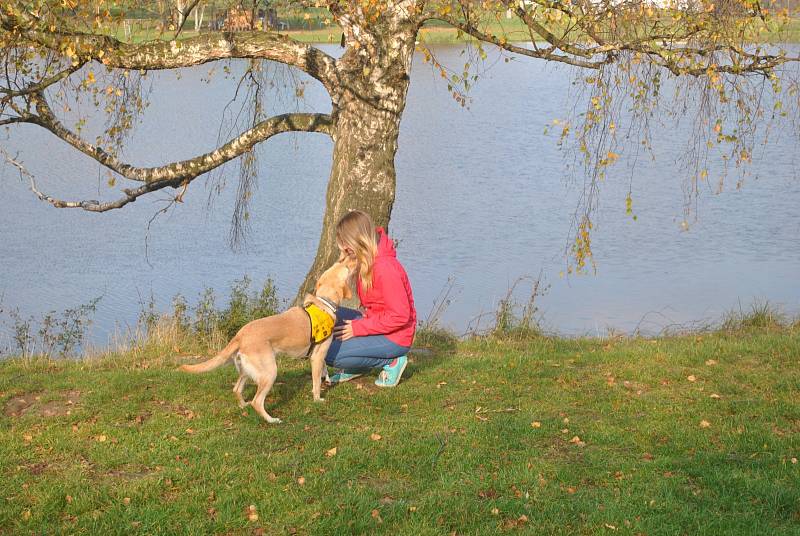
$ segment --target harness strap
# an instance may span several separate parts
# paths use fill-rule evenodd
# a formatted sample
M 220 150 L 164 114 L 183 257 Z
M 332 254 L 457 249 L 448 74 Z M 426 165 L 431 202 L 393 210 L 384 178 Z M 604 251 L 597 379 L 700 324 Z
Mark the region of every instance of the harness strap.
M 313 321 L 310 314 L 304 306 L 302 309 L 308 317 L 310 328 L 309 336 L 310 338 L 310 344 L 309 348 L 305 357 L 308 358 L 310 357 L 316 344 L 313 334 Z

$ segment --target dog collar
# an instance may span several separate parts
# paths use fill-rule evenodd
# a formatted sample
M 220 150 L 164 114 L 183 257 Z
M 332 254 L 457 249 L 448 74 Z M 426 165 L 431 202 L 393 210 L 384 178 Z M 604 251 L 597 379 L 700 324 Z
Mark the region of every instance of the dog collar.
M 326 307 L 332 316 L 335 318 L 337 310 L 337 306 L 333 302 L 326 298 L 320 296 L 316 296 L 316 298 L 322 302 Z

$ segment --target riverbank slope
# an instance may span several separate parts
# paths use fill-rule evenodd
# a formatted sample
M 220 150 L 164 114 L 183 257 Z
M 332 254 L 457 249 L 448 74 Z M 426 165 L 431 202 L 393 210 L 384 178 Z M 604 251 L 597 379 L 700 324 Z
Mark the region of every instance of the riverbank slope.
M 413 354 L 402 383 L 395 389 L 377 389 L 371 376 L 325 390 L 326 403 L 312 403 L 308 364 L 281 358 L 278 382 L 267 400 L 268 411 L 286 422 L 267 426 L 251 410 L 240 411 L 230 390 L 236 374 L 231 366 L 198 377 L 174 370 L 196 347 L 144 345 L 122 354 L 84 360 L 10 360 L 0 363 L 0 488 L 0 533 L 138 533 L 325 534 L 362 533 L 421 534 L 489 534 L 516 530 L 539 534 L 586 534 L 618 532 L 633 534 L 794 534 L 800 515 L 800 469 L 797 436 L 800 431 L 800 325 L 781 328 L 729 331 L 652 339 L 568 339 L 544 337 L 478 338 L 467 341 L 430 337 L 428 348 Z

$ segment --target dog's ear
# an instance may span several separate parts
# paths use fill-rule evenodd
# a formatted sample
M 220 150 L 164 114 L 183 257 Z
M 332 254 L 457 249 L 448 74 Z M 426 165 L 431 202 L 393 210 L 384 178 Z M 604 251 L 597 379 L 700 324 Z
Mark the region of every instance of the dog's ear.
M 310 303 L 313 303 L 313 296 L 310 294 L 306 294 L 302 302 L 304 307 Z

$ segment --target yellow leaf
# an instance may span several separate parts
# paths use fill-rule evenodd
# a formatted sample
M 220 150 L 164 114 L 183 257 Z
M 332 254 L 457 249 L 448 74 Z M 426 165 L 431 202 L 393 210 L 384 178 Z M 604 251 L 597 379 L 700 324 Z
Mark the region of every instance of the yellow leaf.
M 104 442 L 107 440 L 107 436 L 105 435 L 100 435 L 95 437 L 98 442 Z
M 25 521 L 29 520 L 31 516 L 31 512 L 30 509 L 28 509 L 24 511 L 23 510 L 22 517 Z
M 705 420 L 701 420 L 699 424 L 701 428 L 707 428 L 711 426 L 711 423 Z
M 325 452 L 325 456 L 328 457 L 332 457 L 336 455 L 337 453 L 337 447 L 333 447 L 335 448 L 330 449 Z
M 705 362 L 705 364 L 708 366 L 713 366 L 719 363 L 716 360 L 710 359 Z
M 696 381 L 696 377 L 693 375 L 689 375 L 687 378 L 688 381 L 690 382 L 694 382 Z
M 301 476 L 297 480 L 298 485 L 303 486 L 305 483 L 305 478 Z
M 534 428 L 540 428 L 541 426 L 541 422 L 537 421 L 533 421 L 531 424 L 531 427 Z
M 715 399 L 719 399 L 722 397 L 718 394 L 715 393 L 710 395 L 710 398 Z
M 370 436 L 370 439 L 374 441 L 378 441 L 382 439 L 382 436 L 376 433 L 372 433 Z
M 570 443 L 574 444 L 580 447 L 582 447 L 586 445 L 586 443 L 579 438 L 579 436 L 575 435 L 570 441 Z

